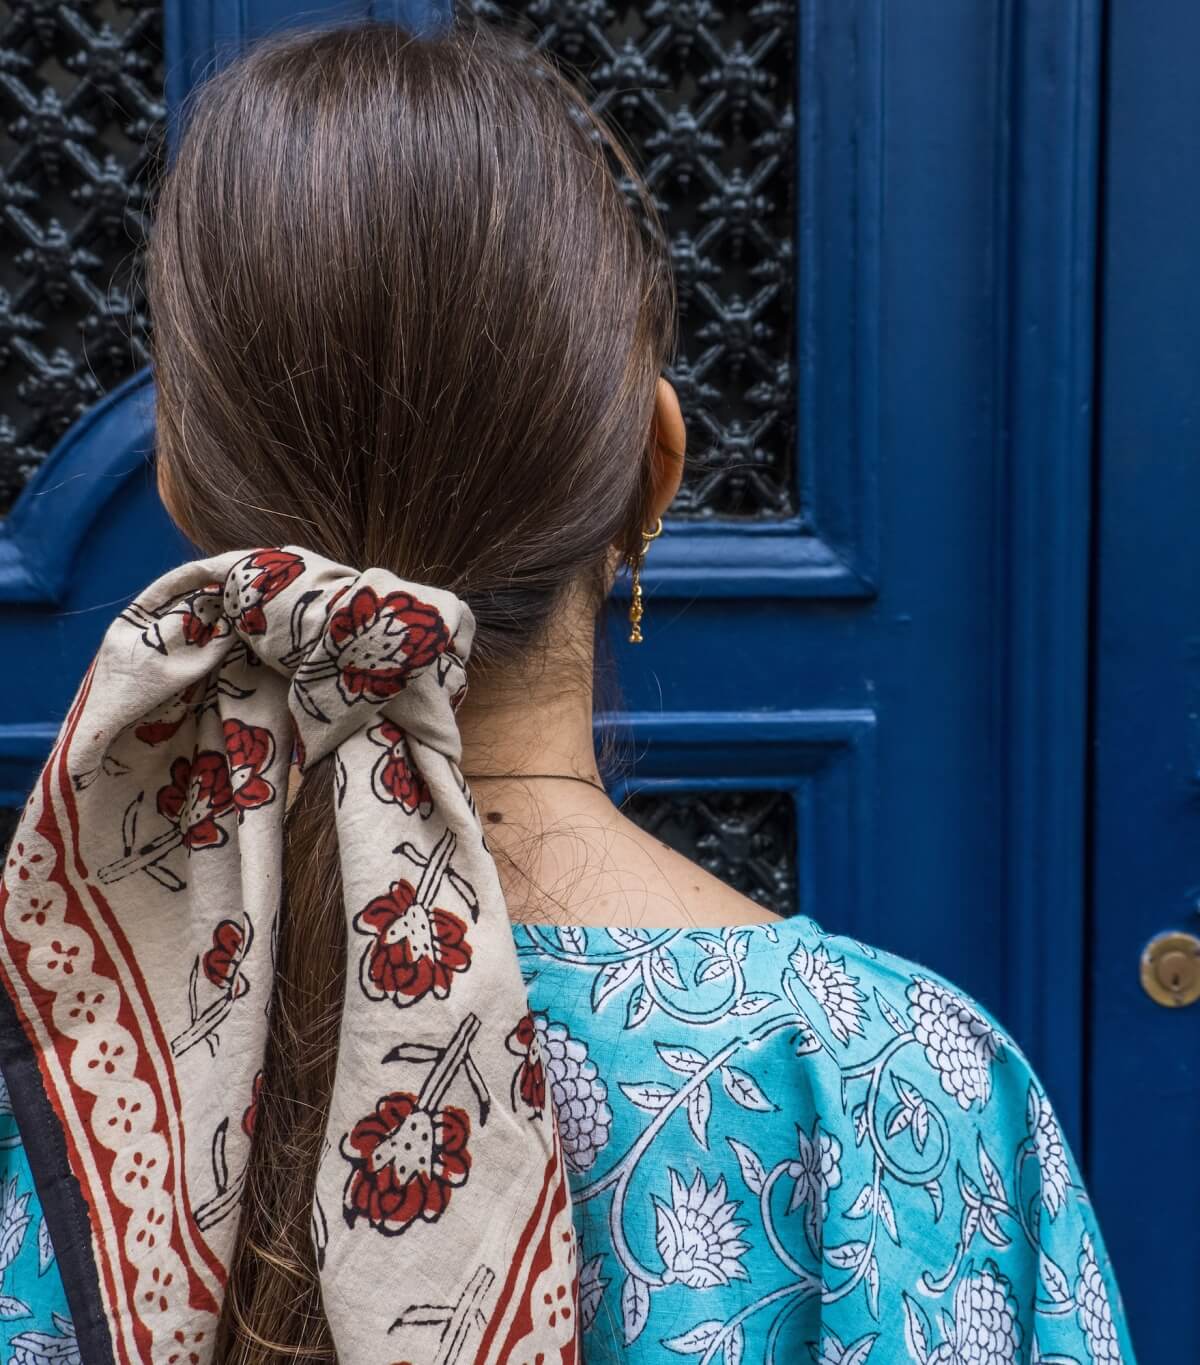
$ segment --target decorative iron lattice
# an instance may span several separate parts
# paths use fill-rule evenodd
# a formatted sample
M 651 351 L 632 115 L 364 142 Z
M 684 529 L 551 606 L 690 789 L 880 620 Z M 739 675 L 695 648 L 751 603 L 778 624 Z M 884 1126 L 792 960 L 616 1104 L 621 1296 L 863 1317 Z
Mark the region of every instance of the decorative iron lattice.
M 795 806 L 790 794 L 778 791 L 649 791 L 634 794 L 623 805 L 624 812 L 644 829 L 750 898 L 783 916 L 797 913 L 797 863 Z
M 0 15 L 0 101 L 0 512 L 7 511 L 35 468 L 67 427 L 108 389 L 147 362 L 148 321 L 138 281 L 153 176 L 164 128 L 161 4 L 143 0 L 9 0 Z
M 529 0 L 517 6 L 485 0 L 464 0 L 466 12 L 518 29 L 586 79 L 594 107 L 619 127 L 634 150 L 669 234 L 680 302 L 681 346 L 671 375 L 689 424 L 689 471 L 671 514 L 692 519 L 784 517 L 795 510 L 794 452 L 795 429 L 793 242 L 794 226 L 794 0 L 723 0 L 642 0 L 634 4 L 592 0 Z

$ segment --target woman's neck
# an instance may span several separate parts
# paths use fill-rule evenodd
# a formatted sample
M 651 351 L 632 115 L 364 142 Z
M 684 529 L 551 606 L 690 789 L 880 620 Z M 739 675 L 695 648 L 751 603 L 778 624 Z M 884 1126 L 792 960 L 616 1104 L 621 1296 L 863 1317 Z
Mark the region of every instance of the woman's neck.
M 499 873 L 509 910 L 514 920 L 609 927 L 708 927 L 776 918 L 632 823 L 604 793 L 596 762 L 593 735 L 592 661 L 589 650 L 575 649 L 569 661 L 495 679 L 484 677 L 473 682 L 458 717 L 463 741 L 462 769 L 470 784 Z
M 457 717 L 463 744 L 462 770 L 473 785 L 480 778 L 549 774 L 581 778 L 600 784 L 593 743 L 593 701 L 589 662 L 586 675 L 573 666 L 570 677 L 547 668 L 536 674 L 525 671 L 500 679 L 473 681 Z
M 499 676 L 475 676 L 458 716 L 463 745 L 461 766 L 475 798 L 511 916 L 517 921 L 609 927 L 715 927 L 777 918 L 637 826 L 614 805 L 601 786 L 594 750 L 591 652 L 575 648 L 569 660 Z

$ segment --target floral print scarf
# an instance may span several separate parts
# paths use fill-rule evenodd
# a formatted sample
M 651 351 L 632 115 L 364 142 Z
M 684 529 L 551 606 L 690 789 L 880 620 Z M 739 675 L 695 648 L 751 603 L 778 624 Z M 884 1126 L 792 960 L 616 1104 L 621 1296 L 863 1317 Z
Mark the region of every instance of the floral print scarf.
M 102 1362 L 211 1362 L 261 1088 L 281 902 L 284 805 L 289 764 L 332 760 L 349 955 L 336 1076 L 312 1209 L 312 1233 L 325 1308 L 342 1365 L 576 1360 L 574 1245 L 569 1197 L 552 1113 L 530 1058 L 532 1026 L 499 880 L 461 770 L 456 716 L 475 620 L 457 596 L 373 569 L 360 573 L 291 547 L 232 553 L 179 567 L 152 585 L 110 626 L 22 816 L 0 895 L 0 1057 L 57 1254 L 83 1359 Z M 406 1309 L 375 1291 L 383 1280 L 399 1287 Z

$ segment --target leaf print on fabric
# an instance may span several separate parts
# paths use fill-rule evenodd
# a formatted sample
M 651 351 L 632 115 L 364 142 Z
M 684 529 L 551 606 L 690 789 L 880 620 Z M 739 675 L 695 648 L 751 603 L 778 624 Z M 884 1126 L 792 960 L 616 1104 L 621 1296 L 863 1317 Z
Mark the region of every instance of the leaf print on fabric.
M 844 957 L 831 958 L 825 943 L 818 944 L 812 951 L 801 942 L 790 955 L 789 962 L 799 978 L 822 1010 L 834 1037 L 845 1047 L 852 1036 L 863 1037 L 863 1025 L 868 1016 L 863 1004 L 867 997 L 858 989 L 857 980 L 846 971 Z
M 888 1235 L 895 1244 L 901 1244 L 894 1206 L 885 1184 L 870 1183 L 863 1186 L 849 1209 L 845 1210 L 843 1216 L 848 1219 L 864 1218 L 873 1213 L 877 1213 Z
M 595 1319 L 605 1292 L 610 1282 L 602 1273 L 604 1261 L 604 1255 L 597 1255 L 588 1259 L 580 1268 L 578 1290 L 578 1296 L 581 1330 L 588 1331 Z
M 910 1133 L 914 1147 L 918 1154 L 923 1153 L 929 1132 L 930 1114 L 928 1103 L 916 1086 L 894 1072 L 891 1077 L 893 1087 L 900 1101 L 888 1114 L 885 1123 L 885 1131 L 888 1138 L 894 1138 L 906 1130 Z
M 21 1250 L 32 1216 L 28 1208 L 31 1196 L 29 1190 L 19 1194 L 17 1181 L 15 1176 L 3 1184 L 0 1200 L 0 1282 L 4 1273 L 12 1264 Z M 6 1315 L 0 1310 L 0 1316 Z
M 590 1170 L 609 1141 L 613 1116 L 607 1100 L 608 1088 L 590 1057 L 586 1044 L 571 1035 L 564 1024 L 549 1021 L 543 1014 L 536 1014 L 533 1019 L 538 1033 L 539 1049 L 547 1074 L 565 1162 L 569 1171 L 583 1173 Z
M 70 1319 L 59 1313 L 53 1313 L 51 1319 L 54 1331 L 27 1330 L 13 1337 L 10 1343 L 11 1355 L 6 1365 L 82 1365 L 82 1358 L 79 1351 L 74 1326 Z
M 787 1176 L 795 1181 L 787 1209 L 789 1214 L 803 1208 L 805 1232 L 810 1248 L 819 1257 L 822 1243 L 821 1229 L 828 1215 L 830 1191 L 841 1185 L 842 1175 L 840 1165 L 842 1150 L 840 1141 L 828 1132 L 821 1131 L 817 1119 L 809 1135 L 797 1128 L 798 1157 L 788 1165 Z
M 677 1282 L 694 1289 L 706 1289 L 749 1277 L 741 1259 L 751 1247 L 739 1235 L 749 1227 L 749 1223 L 735 1218 L 741 1203 L 727 1198 L 727 1189 L 723 1175 L 710 1189 L 699 1168 L 689 1186 L 673 1168 L 668 1171 L 671 1196 L 670 1205 L 657 1196 L 653 1196 L 656 1224 L 656 1247 L 664 1263 L 663 1284 Z
M 754 1195 L 761 1195 L 767 1178 L 766 1170 L 760 1158 L 749 1146 L 731 1137 L 727 1137 L 726 1141 L 736 1156 L 744 1182 Z
M 1079 1277 L 1075 1292 L 1079 1325 L 1084 1335 L 1089 1356 L 1094 1365 L 1121 1365 L 1121 1353 L 1106 1285 L 1099 1266 L 1091 1237 L 1085 1232 L 1083 1236 L 1078 1259 Z
M 776 1105 L 770 1100 L 755 1079 L 742 1069 L 730 1066 L 722 1066 L 720 1072 L 723 1088 L 727 1096 L 743 1109 L 759 1112 L 771 1112 L 777 1109 Z
M 963 998 L 940 983 L 917 975 L 908 987 L 909 1016 L 914 1025 L 915 1036 L 923 1046 L 928 1063 L 937 1072 L 943 1089 L 965 1111 L 977 1102 L 981 1108 L 987 1104 L 991 1093 L 991 1064 L 998 1057 L 1003 1058 L 1003 1042 L 999 1035 L 974 1007 Z
M 927 1365 L 931 1355 L 932 1335 L 929 1319 L 921 1305 L 906 1292 L 902 1292 L 902 1299 L 904 1314 L 904 1337 L 910 1360 L 921 1365 Z
M 819 1346 L 810 1346 L 809 1350 L 815 1365 L 865 1365 L 878 1338 L 878 1334 L 870 1333 L 845 1345 L 838 1336 L 827 1328 Z
M 1041 1199 L 1051 1219 L 1055 1219 L 1063 1207 L 1071 1180 L 1061 1131 L 1052 1110 L 1032 1081 L 1028 1089 L 1027 1110 L 1027 1121 L 1029 1136 L 1033 1141 L 1041 1174 Z
M 621 1309 L 622 1325 L 625 1344 L 630 1346 L 639 1338 L 647 1323 L 650 1307 L 650 1294 L 646 1282 L 639 1277 L 631 1274 L 624 1281 L 621 1292 Z
M 703 1355 L 721 1335 L 724 1324 L 720 1319 L 708 1319 L 697 1324 L 688 1331 L 671 1338 L 663 1340 L 661 1344 L 672 1352 L 683 1355 Z
M 389 720 L 385 720 L 367 730 L 367 738 L 385 750 L 372 768 L 372 789 L 377 799 L 386 803 L 397 804 L 408 814 L 428 818 L 433 810 L 433 798 L 426 781 L 410 762 L 404 730 Z

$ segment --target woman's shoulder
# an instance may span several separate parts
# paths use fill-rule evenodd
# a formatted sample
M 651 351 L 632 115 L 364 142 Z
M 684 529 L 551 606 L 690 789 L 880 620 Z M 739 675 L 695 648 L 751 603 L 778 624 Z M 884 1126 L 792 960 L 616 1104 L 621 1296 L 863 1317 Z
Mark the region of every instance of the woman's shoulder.
M 789 1008 L 811 1026 L 813 1038 L 823 1035 L 844 1048 L 879 1034 L 916 1030 L 922 1044 L 929 1043 L 940 1063 L 949 1063 L 950 1052 L 938 1052 L 938 1041 L 953 1035 L 982 1063 L 1016 1049 L 999 1024 L 984 1007 L 937 972 L 847 936 L 826 932 L 813 919 L 797 915 L 790 918 L 700 927 L 662 927 L 522 924 L 513 930 L 527 980 L 545 972 L 592 977 L 594 988 L 589 998 L 595 1013 L 627 985 L 628 1024 L 659 1012 L 665 1017 L 691 1018 L 699 1004 L 706 1024 L 754 1017 L 775 1007 Z M 989 1073 L 975 1069 L 955 1079 L 964 1100 L 982 1096 Z
M 695 1047 L 711 1055 L 730 1045 L 753 1057 L 783 1085 L 784 1104 L 817 1104 L 826 1124 L 840 1125 L 858 1147 L 880 1130 L 888 1148 L 903 1136 L 921 1156 L 935 1131 L 948 1141 L 961 1130 L 985 1132 L 992 1143 L 1041 1142 L 1052 1203 L 1069 1177 L 1054 1112 L 1029 1061 L 993 1015 L 971 995 L 931 969 L 846 936 L 826 932 L 810 918 L 798 916 L 784 920 L 696 929 L 521 925 L 514 933 L 532 1001 L 553 1000 L 553 1012 L 601 1051 L 618 1042 L 624 1057 L 663 1050 L 664 1042 L 686 1028 Z
M 630 1205 L 646 1200 L 671 1272 L 672 1229 L 716 1201 L 725 1220 L 743 1224 L 737 1247 L 714 1242 L 720 1274 L 770 1286 L 785 1266 L 822 1286 L 821 1330 L 845 1343 L 877 1336 L 880 1359 L 946 1360 L 989 1322 L 997 1362 L 1032 1358 L 1132 1362 L 1114 1281 L 1084 1185 L 1049 1100 L 1024 1054 L 985 1008 L 938 973 L 796 917 L 787 921 L 689 930 L 528 926 L 516 930 L 518 949 L 547 1042 L 549 1077 L 578 1108 L 586 1135 L 579 1191 L 618 1190 Z M 577 1123 L 569 1106 L 562 1134 L 569 1149 Z

